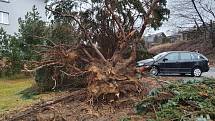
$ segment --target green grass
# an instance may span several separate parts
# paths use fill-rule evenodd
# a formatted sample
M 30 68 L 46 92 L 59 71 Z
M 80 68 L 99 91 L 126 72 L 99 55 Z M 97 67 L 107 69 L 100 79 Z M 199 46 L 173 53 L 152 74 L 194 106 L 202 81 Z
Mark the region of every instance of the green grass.
M 29 91 L 27 91 L 33 87 L 31 86 L 35 84 L 34 83 L 33 79 L 27 78 L 23 79 L 18 79 L 14 80 L 0 79 L 0 113 L 4 113 L 6 111 L 12 110 L 16 108 L 24 107 L 38 101 L 40 96 L 35 93 L 33 93 Z

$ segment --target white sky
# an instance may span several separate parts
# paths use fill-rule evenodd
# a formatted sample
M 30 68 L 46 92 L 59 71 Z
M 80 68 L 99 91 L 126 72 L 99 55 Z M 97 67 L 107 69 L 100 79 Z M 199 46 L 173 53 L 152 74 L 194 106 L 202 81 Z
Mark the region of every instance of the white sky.
M 183 30 L 177 27 L 180 26 L 189 27 L 193 27 L 194 26 L 193 22 L 191 25 L 190 22 L 190 21 L 183 18 L 181 18 L 173 14 L 186 13 L 184 14 L 191 13 L 191 17 L 192 15 L 193 9 L 193 5 L 189 3 L 189 5 L 184 5 L 182 1 L 185 1 L 185 3 L 190 2 L 192 1 L 190 0 L 167 0 L 167 8 L 170 9 L 170 13 L 171 12 L 169 20 L 164 22 L 163 24 L 158 30 L 154 31 L 154 29 L 147 28 L 147 29 L 144 34 L 145 35 L 153 34 L 163 32 L 167 35 L 170 35 L 176 33 L 180 30 Z M 212 3 L 214 4 L 214 10 L 215 8 L 215 2 L 213 0 L 201 0 L 204 2 L 208 3 L 209 1 L 213 1 Z M 192 10 L 183 9 L 183 7 L 190 7 Z M 206 16 L 203 17 L 209 17 L 205 14 L 201 14 Z
M 188 20 L 184 18 L 179 17 L 176 15 L 175 14 L 185 13 L 186 14 L 189 16 L 193 16 L 197 13 L 194 11 L 193 13 L 193 5 L 189 3 L 189 6 L 188 4 L 186 5 L 181 3 L 182 1 L 182 0 L 171 0 L 167 0 L 167 8 L 170 9 L 171 12 L 169 20 L 164 22 L 164 24 L 159 28 L 160 29 L 155 31 L 152 29 L 148 28 L 148 29 L 145 33 L 145 35 L 153 34 L 161 32 L 165 32 L 166 35 L 170 35 L 174 33 L 177 33 L 177 31 L 185 29 L 186 27 L 192 27 L 194 26 L 194 22 L 191 23 L 190 20 Z M 201 11 L 200 6 L 197 6 L 198 7 L 206 22 L 208 22 L 212 17 L 213 16 L 209 15 L 203 11 Z M 209 0 L 201 0 L 205 3 L 212 6 L 215 13 L 215 1 Z M 181 26 L 185 27 L 185 28 L 181 29 L 178 26 L 182 27 Z M 185 1 L 191 2 L 191 0 L 183 0 L 184 1 Z M 183 9 L 184 7 L 187 8 L 192 8 L 190 9 Z M 199 25 L 201 24 L 200 22 Z M 198 3 L 196 4 L 198 5 Z M 191 14 L 188 14 L 189 13 Z M 214 21 L 214 18 L 213 19 Z
M 170 35 L 176 31 L 177 31 L 178 28 L 177 28 L 174 23 L 176 20 L 174 20 L 178 18 L 175 18 L 172 14 L 173 9 L 174 11 L 174 7 L 172 1 L 173 0 L 167 0 L 167 8 L 170 9 L 170 16 L 169 20 L 164 22 L 162 26 L 157 30 L 155 31 L 154 29 L 150 28 L 149 27 L 145 33 L 145 35 L 158 33 L 163 32 L 165 32 L 166 35 Z

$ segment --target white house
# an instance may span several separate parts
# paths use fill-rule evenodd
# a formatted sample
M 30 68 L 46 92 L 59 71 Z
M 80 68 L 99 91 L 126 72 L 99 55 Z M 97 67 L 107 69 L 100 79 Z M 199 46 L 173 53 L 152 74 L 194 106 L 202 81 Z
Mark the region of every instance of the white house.
M 18 28 L 19 26 L 18 22 L 18 18 L 24 18 L 27 12 L 32 11 L 32 7 L 35 5 L 43 20 L 46 20 L 47 18 L 45 12 L 45 4 L 46 6 L 45 0 L 0 0 L 0 28 L 3 27 L 3 29 L 7 31 L 8 34 L 13 34 L 17 32 L 18 32 Z

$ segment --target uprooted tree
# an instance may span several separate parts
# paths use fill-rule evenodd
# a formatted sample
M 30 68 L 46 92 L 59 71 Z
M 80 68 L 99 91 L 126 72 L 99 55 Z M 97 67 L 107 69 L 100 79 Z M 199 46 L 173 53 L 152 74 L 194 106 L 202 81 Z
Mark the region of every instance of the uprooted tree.
M 63 43 L 61 40 L 55 41 L 49 38 L 46 44 L 42 45 L 38 45 L 35 47 L 35 51 L 42 56 L 42 61 L 31 63 L 32 68 L 36 66 L 37 74 L 43 75 L 43 77 L 36 75 L 36 80 L 39 81 L 49 80 L 45 88 L 55 88 L 63 84 L 78 81 L 82 82 L 82 86 L 86 87 L 88 94 L 92 97 L 98 98 L 102 96 L 103 97 L 112 94 L 116 96 L 125 96 L 129 94 L 136 94 L 141 92 L 143 88 L 141 82 L 135 78 L 135 67 L 136 51 L 138 43 L 140 42 L 146 28 L 150 26 L 156 29 L 161 26 L 163 21 L 168 19 L 169 11 L 166 7 L 166 0 L 89 0 L 67 0 L 59 1 L 52 0 L 46 8 L 54 19 L 52 22 L 59 23 L 66 23 L 73 27 L 69 28 L 75 39 Z

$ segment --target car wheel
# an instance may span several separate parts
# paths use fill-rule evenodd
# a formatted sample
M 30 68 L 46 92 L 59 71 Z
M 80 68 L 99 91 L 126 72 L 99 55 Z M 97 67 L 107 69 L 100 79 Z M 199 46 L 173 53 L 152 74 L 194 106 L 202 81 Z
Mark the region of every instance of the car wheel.
M 159 71 L 157 67 L 152 67 L 150 71 L 150 74 L 156 76 L 159 74 Z
M 197 68 L 194 68 L 192 72 L 192 76 L 199 77 L 202 75 L 202 72 L 200 68 L 196 67 Z

